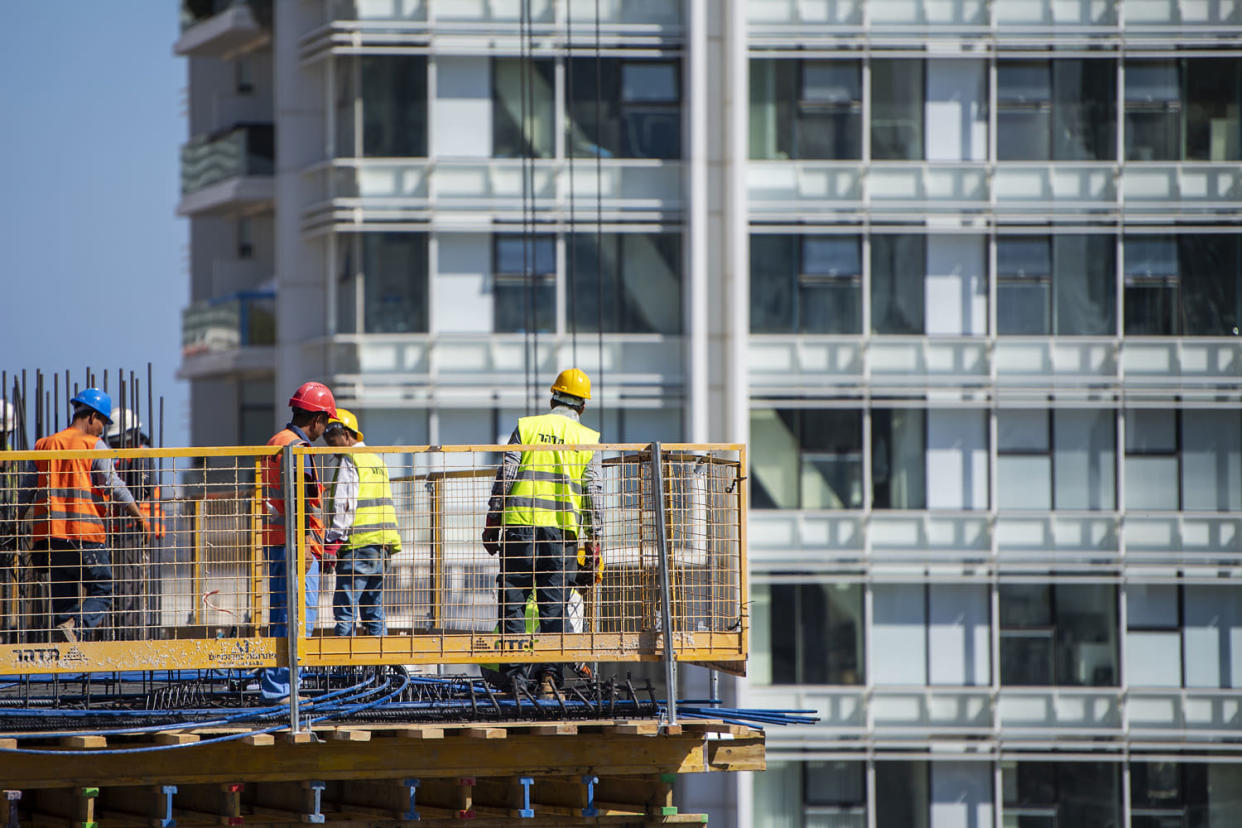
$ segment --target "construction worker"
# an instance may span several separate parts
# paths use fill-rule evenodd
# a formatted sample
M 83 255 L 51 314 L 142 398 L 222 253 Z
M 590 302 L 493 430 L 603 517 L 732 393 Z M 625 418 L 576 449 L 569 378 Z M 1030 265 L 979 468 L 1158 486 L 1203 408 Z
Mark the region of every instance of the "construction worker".
M 153 579 L 159 575 L 152 571 L 152 550 L 135 538 L 136 524 L 123 516 L 115 516 L 111 529 L 115 539 L 113 548 L 126 551 L 121 559 L 115 562 L 121 569 L 122 576 L 118 585 L 117 604 L 118 627 L 122 638 L 138 638 L 142 630 L 156 625 L 154 601 L 155 595 Z M 125 457 L 116 459 L 115 466 L 118 474 L 137 502 L 139 510 L 147 519 L 151 527 L 150 540 L 157 544 L 166 535 L 154 460 L 149 457 Z M 134 411 L 121 407 L 106 431 L 105 438 L 110 447 L 116 449 L 151 448 L 150 441 Z
M 112 604 L 113 578 L 110 555 L 106 542 L 104 496 L 118 504 L 134 519 L 143 535 L 150 533 L 150 525 L 108 458 L 35 460 L 37 478 L 33 487 L 23 486 L 23 497 L 34 497 L 33 539 L 48 552 L 54 641 L 76 642 L 84 631 L 98 628 Z M 96 388 L 86 388 L 69 401 L 74 406 L 69 426 L 56 434 L 38 439 L 34 448 L 39 451 L 76 451 L 108 448 L 101 437 L 111 421 L 112 403 L 108 394 Z M 80 603 L 77 596 L 80 583 L 85 594 Z
M 388 467 L 379 455 L 368 453 L 340 454 L 329 498 L 327 541 L 329 568 L 335 551 L 336 585 L 334 597 L 335 634 L 339 636 L 352 636 L 355 632 L 355 622 L 359 617 L 367 635 L 384 635 L 386 630 L 382 591 L 385 566 L 388 560 L 402 549 Z M 348 410 L 338 407 L 336 417 L 332 418 L 324 435 L 325 442 L 334 447 L 365 447 L 356 416 Z
M 566 605 L 571 584 L 577 572 L 576 554 L 580 534 L 587 538 L 582 545 L 593 567 L 599 556 L 598 534 L 602 525 L 601 459 L 596 451 L 550 448 L 506 452 L 492 489 L 483 542 L 490 555 L 500 554 L 499 602 L 504 634 L 523 634 L 526 594 L 534 589 L 540 632 L 557 633 L 565 630 Z M 573 368 L 562 371 L 551 386 L 550 413 L 520 419 L 509 441 L 510 445 L 581 445 L 598 443 L 599 433 L 581 424 L 580 418 L 591 395 L 590 380 L 583 371 Z M 563 680 L 563 664 L 541 665 L 538 675 L 540 695 L 550 695 Z M 532 680 L 530 665 L 509 664 L 503 670 L 505 683 L 512 686 Z
M 286 579 L 287 575 L 286 534 L 287 505 L 284 500 L 282 456 L 278 454 L 263 459 L 262 472 L 267 518 L 265 523 L 264 540 L 269 580 L 269 635 L 283 638 L 287 633 L 287 610 Z M 321 558 L 323 554 L 324 526 L 322 516 L 323 488 L 312 457 L 306 457 L 305 494 L 306 513 L 304 517 L 306 550 L 304 592 L 306 634 L 310 636 L 316 622 Z M 291 422 L 266 442 L 268 446 L 309 445 L 323 434 L 330 420 L 337 412 L 332 392 L 322 383 L 306 382 L 295 391 L 288 403 L 292 411 Z M 280 698 L 290 695 L 288 667 L 260 670 L 261 691 L 266 698 Z

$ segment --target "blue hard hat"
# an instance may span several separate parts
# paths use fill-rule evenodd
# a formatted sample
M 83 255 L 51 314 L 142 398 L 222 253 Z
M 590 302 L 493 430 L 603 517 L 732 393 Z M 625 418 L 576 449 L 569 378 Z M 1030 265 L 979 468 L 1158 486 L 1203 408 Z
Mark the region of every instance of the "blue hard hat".
M 105 392 L 97 388 L 88 388 L 81 391 L 69 401 L 76 406 L 87 407 L 102 415 L 107 422 L 111 424 L 112 402 L 110 396 Z

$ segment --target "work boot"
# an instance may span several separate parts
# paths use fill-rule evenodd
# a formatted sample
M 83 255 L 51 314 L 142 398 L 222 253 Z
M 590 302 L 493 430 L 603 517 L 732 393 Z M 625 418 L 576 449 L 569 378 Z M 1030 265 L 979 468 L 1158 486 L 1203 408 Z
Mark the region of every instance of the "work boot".
M 550 674 L 544 674 L 540 681 L 537 698 L 540 700 L 554 700 L 557 696 L 555 678 Z
M 79 637 L 75 631 L 76 621 L 71 618 L 53 628 L 53 632 L 52 641 L 57 642 L 76 643 Z

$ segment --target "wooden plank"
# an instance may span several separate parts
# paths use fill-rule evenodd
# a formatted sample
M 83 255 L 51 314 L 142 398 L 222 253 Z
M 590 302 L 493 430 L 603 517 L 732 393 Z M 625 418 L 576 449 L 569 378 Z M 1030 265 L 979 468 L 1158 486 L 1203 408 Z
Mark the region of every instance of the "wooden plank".
M 63 747 L 71 749 L 93 749 L 104 748 L 108 745 L 106 737 L 95 735 L 75 735 L 60 738 L 58 743 Z
M 296 732 L 288 732 L 282 734 L 284 741 L 289 744 L 293 744 L 297 745 L 308 744 L 315 742 L 315 738 L 312 732 L 308 731 L 300 731 Z
M 352 728 L 337 728 L 330 733 L 330 738 L 337 741 L 358 742 L 370 742 L 373 734 L 368 730 Z
M 577 735 L 579 731 L 577 725 L 568 723 L 560 723 L 558 724 L 540 725 L 532 727 L 527 731 L 535 735 L 546 736 L 554 736 Z
M 508 732 L 505 728 L 495 727 L 466 727 L 457 731 L 463 738 L 489 740 L 504 739 L 508 738 Z
M 630 735 L 651 736 L 658 735 L 660 726 L 657 722 L 651 721 L 642 721 L 640 722 L 620 722 L 604 729 L 606 733 L 617 735 Z
M 178 731 L 163 731 L 155 734 L 155 743 L 161 745 L 176 745 L 191 744 L 199 742 L 201 737 L 196 734 Z
M 329 742 L 312 749 L 279 740 L 261 752 L 233 741 L 197 745 L 192 749 L 128 755 L 123 761 L 102 763 L 95 756 L 61 754 L 38 756 L 0 753 L 0 776 L 9 788 L 64 787 L 76 784 L 125 785 L 162 784 L 197 784 L 240 780 L 265 781 L 316 779 L 360 779 L 441 778 L 461 775 L 506 776 L 528 773 L 532 767 L 541 769 L 541 775 L 574 777 L 589 772 L 602 776 L 659 773 L 695 773 L 711 770 L 762 770 L 764 747 L 763 734 L 732 740 L 709 740 L 689 734 L 652 739 L 589 733 L 570 739 L 550 739 L 514 730 L 503 750 L 480 750 L 477 741 L 465 738 L 428 742 L 394 738 L 374 739 L 370 743 Z
M 0 749 L 7 749 L 11 750 L 17 748 L 17 739 L 13 738 L 0 738 Z
M 273 734 L 267 733 L 255 733 L 244 737 L 239 740 L 242 744 L 249 746 L 269 746 L 275 744 L 275 738 Z
M 395 735 L 399 738 L 419 740 L 437 740 L 445 738 L 445 728 L 436 726 L 403 726 L 395 731 Z

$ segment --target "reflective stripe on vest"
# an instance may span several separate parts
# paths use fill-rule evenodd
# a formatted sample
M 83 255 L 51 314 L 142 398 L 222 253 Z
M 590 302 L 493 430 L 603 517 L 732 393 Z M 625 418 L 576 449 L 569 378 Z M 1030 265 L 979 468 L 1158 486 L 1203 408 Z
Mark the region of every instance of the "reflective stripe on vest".
M 283 495 L 282 478 L 283 453 L 263 458 L 262 469 L 263 491 L 275 514 L 268 513 L 265 517 L 264 544 L 268 546 L 285 546 L 285 521 L 286 509 Z M 310 479 L 305 491 L 306 517 L 305 526 L 308 544 L 312 553 L 316 558 L 321 557 L 324 538 L 324 524 L 322 515 L 323 487 L 316 478 L 313 458 L 308 456 L 306 462 Z M 297 434 L 286 428 L 279 432 L 267 441 L 267 446 L 307 445 Z
M 582 509 L 582 477 L 593 455 L 589 450 L 554 449 L 526 451 L 522 453 L 519 470 L 505 500 L 504 523 L 510 525 L 554 527 L 577 535 L 579 531 L 579 515 Z M 599 433 L 568 417 L 553 413 L 521 418 L 518 423 L 518 435 L 522 445 L 558 445 L 593 444 L 598 442 Z
M 370 546 L 384 546 L 399 549 L 401 544 L 391 486 L 387 467 L 379 456 L 368 452 L 342 456 L 342 463 L 352 461 L 358 475 L 358 491 L 355 515 L 349 539 L 343 546 L 347 549 L 354 549 Z M 337 472 L 339 480 L 340 466 Z M 332 508 L 335 513 L 335 501 Z
M 32 534 L 36 540 L 58 539 L 97 543 L 106 543 L 102 508 L 103 494 L 93 487 L 91 476 L 92 458 L 35 460 L 38 490 L 34 507 L 34 523 Z M 71 427 L 36 441 L 35 450 L 51 450 L 74 451 L 95 449 L 99 439 Z

